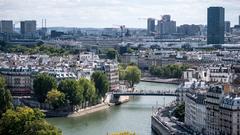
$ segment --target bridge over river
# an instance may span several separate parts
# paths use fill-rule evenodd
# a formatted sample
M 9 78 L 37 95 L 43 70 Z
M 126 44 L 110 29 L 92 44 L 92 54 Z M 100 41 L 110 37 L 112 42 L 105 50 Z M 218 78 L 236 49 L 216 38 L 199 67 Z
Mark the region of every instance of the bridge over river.
M 174 91 L 158 90 L 159 91 L 153 90 L 138 90 L 136 91 L 123 91 L 111 92 L 111 95 L 112 93 L 114 97 L 125 96 L 179 96 L 179 94 Z

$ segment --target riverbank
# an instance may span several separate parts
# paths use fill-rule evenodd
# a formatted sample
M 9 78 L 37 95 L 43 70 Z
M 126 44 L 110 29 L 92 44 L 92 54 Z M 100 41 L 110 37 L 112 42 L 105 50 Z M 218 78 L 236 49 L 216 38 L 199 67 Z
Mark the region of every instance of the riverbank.
M 167 106 L 162 108 L 158 108 L 153 114 L 151 117 L 151 127 L 153 131 L 159 134 L 169 135 L 176 134 L 183 134 L 190 135 L 193 133 L 185 127 L 184 123 L 183 123 L 179 121 L 175 117 L 171 116 L 171 112 L 176 108 L 176 103 L 173 102 L 173 103 Z
M 69 114 L 67 117 L 78 117 L 92 113 L 103 110 L 107 109 L 111 106 L 110 105 L 105 103 L 102 103 L 94 106 L 88 107 L 84 109 L 80 109 L 79 111 Z
M 141 80 L 143 82 L 151 82 L 158 83 L 173 84 L 177 84 L 177 85 L 181 83 L 181 80 L 177 78 L 163 79 L 156 77 L 142 77 Z
M 129 96 L 122 96 L 118 99 L 120 100 L 116 103 L 115 104 L 107 102 L 103 102 L 103 103 L 92 106 L 82 109 L 79 110 L 74 112 L 63 112 L 47 111 L 45 113 L 47 118 L 48 116 L 48 118 L 55 117 L 78 117 L 83 116 L 88 114 L 93 113 L 100 111 L 105 110 L 112 106 L 117 105 L 119 105 L 125 103 L 129 101 Z
M 92 106 L 82 109 L 79 110 L 74 112 L 64 112 L 48 111 L 43 112 L 45 113 L 47 118 L 56 117 L 77 117 L 92 113 L 106 109 L 107 109 L 111 106 L 110 105 L 105 103 L 100 103 L 102 104 L 99 104 Z
M 130 95 L 130 102 L 110 107 L 106 110 L 100 111 L 79 117 L 65 117 L 51 118 L 47 119 L 50 123 L 61 129 L 62 129 L 64 135 L 107 135 L 107 133 L 112 133 L 118 131 L 127 131 L 134 132 L 138 135 L 153 135 L 151 128 L 151 119 L 150 119 L 152 112 L 152 106 L 156 106 L 156 102 L 160 106 L 166 105 L 176 99 L 173 97 L 164 97 L 166 98 L 155 96 L 140 96 L 132 98 Z M 177 85 L 157 83 L 144 82 L 140 82 L 140 83 L 136 85 L 136 89 L 140 89 L 157 90 L 161 89 L 172 90 L 176 89 Z

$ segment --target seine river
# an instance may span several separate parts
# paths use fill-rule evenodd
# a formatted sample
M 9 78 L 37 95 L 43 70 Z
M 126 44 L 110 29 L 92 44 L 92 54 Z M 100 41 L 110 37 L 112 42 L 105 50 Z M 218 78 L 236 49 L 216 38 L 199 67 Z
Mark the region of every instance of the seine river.
M 148 97 L 143 96 L 139 97 L 132 97 L 129 102 L 118 106 L 110 107 L 109 109 L 90 114 L 84 116 L 72 118 L 51 118 L 47 120 L 62 130 L 64 135 L 107 135 L 107 133 L 111 133 L 121 131 L 129 131 L 134 132 L 138 135 L 153 135 L 151 128 L 151 122 L 150 117 L 152 113 L 152 107 L 158 105 L 158 106 L 162 105 L 167 104 L 175 99 L 174 97 Z M 159 90 L 163 89 L 170 90 L 176 90 L 177 85 L 157 83 L 141 82 L 135 87 L 138 89 L 142 89 Z

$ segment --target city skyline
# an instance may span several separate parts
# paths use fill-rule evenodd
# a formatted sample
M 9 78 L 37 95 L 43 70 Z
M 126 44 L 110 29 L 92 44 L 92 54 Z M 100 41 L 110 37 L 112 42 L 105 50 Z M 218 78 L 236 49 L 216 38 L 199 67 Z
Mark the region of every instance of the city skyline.
M 85 0 L 43 0 L 39 1 L 35 0 L 24 0 L 20 2 L 16 0 L 0 0 L 0 6 L 1 10 L 0 15 L 1 20 L 12 20 L 16 21 L 27 20 L 37 20 L 37 26 L 41 28 L 41 19 L 46 18 L 48 27 L 58 26 L 71 27 L 92 27 L 96 28 L 113 27 L 117 27 L 113 25 L 118 24 L 133 28 L 146 28 L 146 21 L 138 18 L 146 18 L 151 17 L 160 19 L 162 15 L 166 14 L 170 14 L 173 20 L 176 20 L 177 25 L 186 24 L 207 24 L 207 8 L 211 6 L 221 6 L 225 8 L 225 21 L 231 21 L 232 26 L 238 24 L 238 17 L 240 14 L 240 9 L 238 6 L 240 3 L 240 1 L 236 0 L 231 0 L 227 1 L 221 0 L 171 0 L 173 1 L 163 0 L 158 1 L 156 0 L 143 0 L 139 1 L 133 0 L 129 1 L 125 0 L 113 0 L 109 1 L 105 0 L 94 0 L 89 1 Z

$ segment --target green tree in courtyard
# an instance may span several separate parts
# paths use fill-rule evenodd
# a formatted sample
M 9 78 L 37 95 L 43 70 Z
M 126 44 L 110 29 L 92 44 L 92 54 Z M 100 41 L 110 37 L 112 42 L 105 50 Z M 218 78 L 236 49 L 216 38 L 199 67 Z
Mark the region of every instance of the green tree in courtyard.
M 85 78 L 80 78 L 78 82 L 80 86 L 83 90 L 83 98 L 86 104 L 86 100 L 87 101 L 93 102 L 91 101 L 95 100 L 96 96 L 96 90 L 93 82 Z
M 65 94 L 55 89 L 52 89 L 52 90 L 48 92 L 46 102 L 52 105 L 54 109 L 56 109 L 60 107 L 64 106 L 65 102 Z
M 135 86 L 133 85 L 140 82 L 141 75 L 141 72 L 139 68 L 136 66 L 128 66 L 126 69 L 126 74 L 125 78 L 128 82 L 129 83 L 131 88 L 132 88 Z
M 106 55 L 108 59 L 116 59 L 117 55 L 117 51 L 115 49 L 111 48 L 109 50 L 108 48 Z
M 184 103 L 179 105 L 178 105 L 174 111 L 173 110 L 173 114 L 177 119 L 178 117 L 179 121 L 184 122 L 185 112 L 185 104 Z
M 55 79 L 51 76 L 45 73 L 41 74 L 38 74 L 34 80 L 33 85 L 33 86 L 35 97 L 37 97 L 38 101 L 42 103 L 46 100 L 47 93 L 51 90 L 57 88 L 57 83 Z
M 104 97 L 105 95 L 109 90 L 109 84 L 107 76 L 105 73 L 98 71 L 96 72 L 94 72 L 91 77 L 91 80 L 94 82 L 98 97 L 99 96 Z
M 81 104 L 81 103 L 83 100 L 83 88 L 81 87 L 80 86 L 78 82 L 74 80 L 68 80 L 70 79 L 65 80 L 62 80 L 59 85 L 57 89 L 65 94 L 65 98 L 71 106 L 72 105 L 77 105 Z
M 26 107 L 19 107 L 14 110 L 10 109 L 5 112 L 0 120 L 0 134 L 3 135 L 60 135 L 62 134 L 60 130 L 49 124 L 48 124 L 44 118 L 44 114 L 38 109 L 33 109 Z

